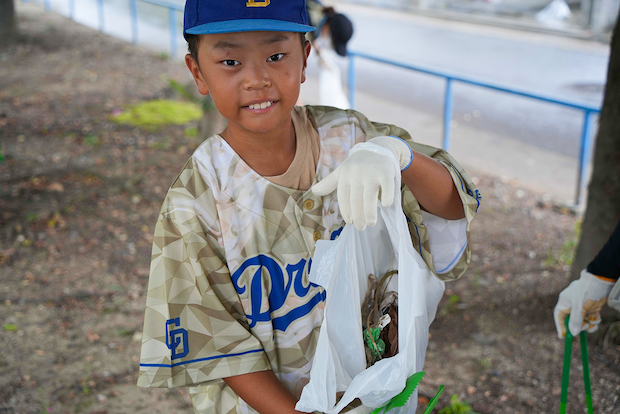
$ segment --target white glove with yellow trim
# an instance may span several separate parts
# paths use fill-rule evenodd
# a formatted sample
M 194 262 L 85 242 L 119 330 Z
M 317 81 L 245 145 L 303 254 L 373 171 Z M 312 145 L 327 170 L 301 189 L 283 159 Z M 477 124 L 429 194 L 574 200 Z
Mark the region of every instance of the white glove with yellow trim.
M 600 316 L 600 310 L 607 300 L 609 294 L 615 282 L 593 275 L 585 269 L 581 271 L 580 278 L 570 283 L 559 295 L 559 299 L 554 310 L 554 319 L 558 336 L 561 340 L 566 336 L 565 321 L 566 317 L 570 315 L 569 326 L 569 330 L 573 336 L 577 336 L 581 331 L 586 330 L 590 332 L 596 331 L 601 321 Z
M 409 167 L 413 158 L 413 153 L 409 146 L 399 138 L 388 136 L 380 136 L 363 143 L 356 144 L 350 151 L 344 162 L 326 177 L 310 189 L 318 196 L 323 196 L 337 190 L 337 198 L 342 217 L 347 224 L 353 224 L 357 229 L 362 230 L 377 223 L 377 201 L 381 190 L 381 202 L 383 206 L 389 206 L 393 203 L 395 191 L 400 191 L 396 188 L 395 179 L 400 172 Z

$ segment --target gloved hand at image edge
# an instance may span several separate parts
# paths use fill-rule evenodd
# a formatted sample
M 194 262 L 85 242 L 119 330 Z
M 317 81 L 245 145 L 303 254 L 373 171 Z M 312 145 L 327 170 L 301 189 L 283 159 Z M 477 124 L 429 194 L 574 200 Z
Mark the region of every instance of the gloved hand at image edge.
M 400 191 L 396 187 L 395 179 L 400 172 L 409 167 L 413 159 L 413 152 L 407 144 L 399 138 L 388 136 L 380 136 L 363 143 L 356 144 L 350 151 L 348 156 L 343 163 L 311 189 L 316 195 L 323 196 L 337 190 L 337 197 L 341 214 L 346 224 L 353 224 L 357 229 L 362 230 L 377 223 L 377 201 L 381 190 L 381 204 L 387 207 L 393 203 L 395 191 Z
M 607 300 L 609 294 L 615 282 L 611 280 L 594 275 L 585 269 L 581 271 L 580 278 L 572 282 L 560 293 L 559 298 L 554 310 L 554 320 L 559 339 L 563 339 L 566 335 L 565 326 L 565 318 L 570 315 L 569 326 L 569 330 L 573 336 L 577 336 L 581 331 L 586 330 L 590 332 L 596 331 L 601 321 L 600 316 L 600 310 Z

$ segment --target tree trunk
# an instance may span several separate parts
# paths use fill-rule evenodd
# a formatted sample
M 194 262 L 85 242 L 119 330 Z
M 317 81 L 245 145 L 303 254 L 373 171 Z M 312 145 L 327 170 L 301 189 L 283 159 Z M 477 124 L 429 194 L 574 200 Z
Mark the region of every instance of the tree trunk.
M 5 39 L 12 36 L 16 34 L 17 29 L 17 25 L 15 16 L 14 5 L 13 0 L 0 0 L 0 39 Z
M 614 228 L 620 219 L 620 24 L 617 20 L 612 39 L 607 81 L 594 154 L 592 177 L 588 189 L 587 208 L 582 226 L 581 236 L 572 268 L 572 276 L 576 277 L 581 269 L 585 268 L 596 255 L 610 236 Z

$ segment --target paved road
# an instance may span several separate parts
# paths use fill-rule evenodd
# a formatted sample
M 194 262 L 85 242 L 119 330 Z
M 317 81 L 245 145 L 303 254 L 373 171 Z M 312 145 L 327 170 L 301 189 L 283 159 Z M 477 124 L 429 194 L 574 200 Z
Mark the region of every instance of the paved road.
M 537 34 L 420 17 L 405 13 L 343 4 L 338 7 L 349 16 L 355 25 L 355 34 L 350 43 L 351 49 L 383 57 L 530 91 L 592 104 L 601 104 L 607 69 L 609 46 L 598 43 L 543 34 Z M 454 120 L 566 155 L 577 157 L 583 117 L 579 111 L 457 83 L 454 88 L 455 95 Z M 358 89 L 412 108 L 442 116 L 444 81 L 435 77 L 357 59 Z M 346 62 L 342 61 L 343 69 L 346 74 Z

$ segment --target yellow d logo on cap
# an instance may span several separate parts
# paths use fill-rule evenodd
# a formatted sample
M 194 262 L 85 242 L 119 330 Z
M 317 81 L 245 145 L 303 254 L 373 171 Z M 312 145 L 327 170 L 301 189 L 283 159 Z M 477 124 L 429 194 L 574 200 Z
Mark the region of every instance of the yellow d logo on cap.
M 246 4 L 246 7 L 266 7 L 270 4 L 270 0 L 257 1 L 253 0 L 248 0 Z

